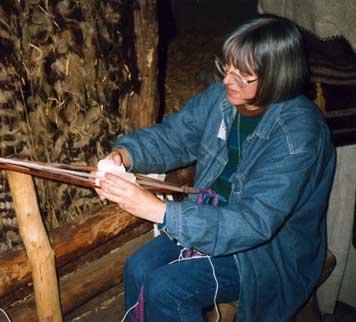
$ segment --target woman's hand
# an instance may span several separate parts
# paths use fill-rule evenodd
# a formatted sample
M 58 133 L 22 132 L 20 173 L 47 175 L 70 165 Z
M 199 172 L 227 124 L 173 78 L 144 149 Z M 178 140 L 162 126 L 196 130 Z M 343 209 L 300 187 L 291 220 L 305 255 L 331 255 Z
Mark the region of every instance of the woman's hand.
M 105 159 L 112 160 L 113 160 L 116 165 L 120 166 L 122 163 L 127 169 L 127 167 L 124 162 L 123 158 L 122 153 L 119 149 L 113 151 L 105 157 Z
M 118 148 L 107 155 L 104 160 L 113 160 L 114 163 L 118 166 L 119 166 L 123 165 L 126 169 L 130 167 L 131 165 L 131 160 L 129 155 L 127 151 L 123 148 Z M 102 190 L 96 188 L 95 190 L 101 200 L 104 202 L 105 198 L 102 194 Z M 94 171 L 92 174 L 96 174 Z
M 163 221 L 166 209 L 166 204 L 153 195 L 152 193 L 142 188 L 138 185 L 127 181 L 117 176 L 107 172 L 104 179 L 100 181 L 100 191 L 98 192 L 100 196 L 118 204 L 124 210 L 138 217 L 157 223 L 162 223 Z
M 119 166 L 122 164 L 127 169 L 131 167 L 131 159 L 127 150 L 122 147 L 119 148 L 114 150 L 109 154 L 104 159 L 113 160 L 116 165 Z

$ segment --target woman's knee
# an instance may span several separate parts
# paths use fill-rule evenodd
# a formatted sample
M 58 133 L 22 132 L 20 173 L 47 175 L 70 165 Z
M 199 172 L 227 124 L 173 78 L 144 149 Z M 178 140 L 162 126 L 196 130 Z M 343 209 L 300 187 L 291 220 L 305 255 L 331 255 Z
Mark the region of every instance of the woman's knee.
M 149 320 L 163 320 L 157 317 L 164 317 L 163 321 L 193 321 L 198 322 L 203 321 L 198 301 L 195 300 L 196 295 L 188 290 L 179 286 L 172 277 L 172 279 L 164 277 L 162 279 L 162 274 L 158 274 L 154 273 L 146 277 L 144 285 L 144 298 L 145 316 Z
M 153 272 L 146 277 L 144 285 L 145 297 L 150 301 L 154 303 L 159 303 L 164 304 L 163 302 L 171 303 L 175 301 L 176 298 L 174 290 L 173 292 L 174 287 L 173 283 L 166 276 L 162 276 L 157 272 Z
M 125 264 L 124 269 L 124 275 L 134 280 L 142 283 L 147 275 L 165 265 L 173 258 L 175 258 L 179 251 L 178 247 L 174 244 L 165 236 L 159 236 L 143 246 L 130 256 L 128 258 Z
M 144 289 L 145 308 L 148 312 L 146 313 L 154 314 L 162 310 L 166 312 L 168 311 L 173 315 L 177 313 L 177 299 L 172 291 L 172 284 L 163 282 L 157 274 L 151 274 L 145 278 Z

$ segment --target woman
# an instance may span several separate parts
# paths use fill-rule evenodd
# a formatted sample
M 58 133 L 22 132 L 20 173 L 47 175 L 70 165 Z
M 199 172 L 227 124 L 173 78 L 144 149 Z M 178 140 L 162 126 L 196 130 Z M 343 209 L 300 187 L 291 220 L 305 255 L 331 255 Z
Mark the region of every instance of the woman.
M 198 204 L 196 194 L 181 202 L 161 201 L 148 192 L 111 174 L 107 174 L 98 192 L 101 197 L 115 202 L 134 215 L 160 224 L 162 234 L 144 246 L 128 259 L 125 268 L 126 309 L 136 308 L 127 314 L 133 322 L 140 314 L 144 321 L 154 322 L 161 321 L 203 321 L 202 309 L 215 303 L 239 300 L 238 322 L 285 322 L 306 302 L 315 288 L 323 266 L 326 248 L 325 214 L 334 170 L 335 154 L 327 126 L 317 108 L 302 94 L 308 79 L 307 66 L 301 34 L 293 23 L 282 18 L 264 16 L 249 21 L 237 29 L 226 41 L 223 47 L 224 62 L 217 65 L 224 74 L 223 83 L 212 84 L 206 91 L 192 98 L 180 112 L 168 117 L 160 124 L 128 134 L 117 141 L 113 152 L 108 156 L 118 164 L 123 163 L 129 171 L 144 173 L 155 172 L 160 173 L 196 162 L 195 188 L 213 188 L 219 195 L 219 204 L 211 200 Z

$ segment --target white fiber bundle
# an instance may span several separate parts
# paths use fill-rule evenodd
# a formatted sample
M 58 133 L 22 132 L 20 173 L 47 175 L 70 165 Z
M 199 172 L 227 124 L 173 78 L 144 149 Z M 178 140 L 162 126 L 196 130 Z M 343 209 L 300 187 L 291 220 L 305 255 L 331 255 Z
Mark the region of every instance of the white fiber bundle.
M 126 180 L 130 182 L 136 182 L 136 178 L 134 174 L 126 172 L 126 168 L 122 165 L 119 166 L 115 164 L 113 160 L 108 159 L 104 159 L 99 161 L 97 165 L 96 179 L 96 183 L 98 186 L 100 182 L 104 177 L 106 172 L 107 173 L 111 173 L 115 175 L 117 175 Z

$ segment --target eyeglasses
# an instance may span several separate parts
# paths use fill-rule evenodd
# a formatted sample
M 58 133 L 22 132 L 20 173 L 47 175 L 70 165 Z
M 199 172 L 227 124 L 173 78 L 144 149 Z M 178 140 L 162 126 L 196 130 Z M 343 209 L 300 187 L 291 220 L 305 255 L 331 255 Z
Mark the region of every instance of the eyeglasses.
M 249 84 L 254 82 L 258 80 L 258 78 L 250 80 L 246 80 L 241 77 L 240 75 L 233 71 L 229 71 L 229 68 L 227 64 L 222 63 L 219 59 L 215 59 L 215 64 L 218 71 L 223 77 L 226 77 L 227 75 L 231 75 L 233 82 L 236 85 L 240 88 L 246 88 Z

